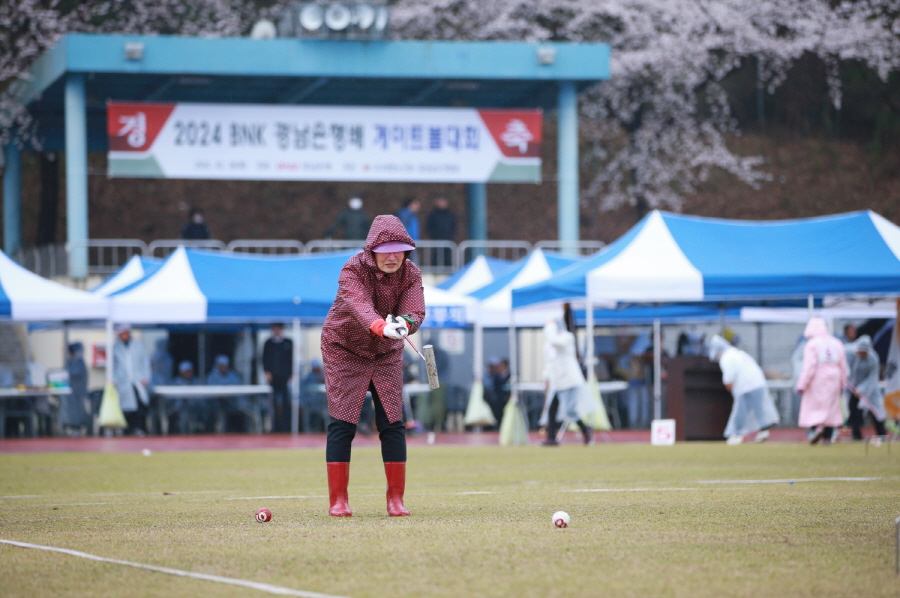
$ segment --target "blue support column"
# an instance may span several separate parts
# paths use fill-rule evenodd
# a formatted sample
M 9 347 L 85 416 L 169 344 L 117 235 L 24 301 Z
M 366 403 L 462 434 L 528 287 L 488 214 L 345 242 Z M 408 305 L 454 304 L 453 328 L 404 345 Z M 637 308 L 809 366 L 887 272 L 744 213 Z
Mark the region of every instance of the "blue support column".
M 479 241 L 486 241 L 488 237 L 487 230 L 487 187 L 486 183 L 469 183 L 467 186 L 467 223 L 468 239 Z M 483 251 L 476 251 L 475 255 L 483 254 Z
M 558 241 L 573 243 L 579 240 L 579 211 L 578 124 L 577 99 L 575 84 L 569 81 L 560 82 L 558 102 Z M 564 252 L 576 253 L 574 246 L 567 248 L 563 248 Z
M 70 73 L 67 78 L 65 88 L 65 128 L 66 174 L 67 238 L 69 244 L 88 240 L 88 168 L 87 123 L 85 91 L 85 79 L 83 73 Z M 85 279 L 88 273 L 87 254 L 87 247 L 77 247 L 72 249 L 69 256 L 69 275 L 76 279 Z
M 4 153 L 5 160 L 3 174 L 3 211 L 4 223 L 3 227 L 4 239 L 4 250 L 7 255 L 11 256 L 22 247 L 21 222 L 21 193 L 22 189 L 21 174 L 21 160 L 20 151 L 15 142 L 11 141 L 6 147 Z

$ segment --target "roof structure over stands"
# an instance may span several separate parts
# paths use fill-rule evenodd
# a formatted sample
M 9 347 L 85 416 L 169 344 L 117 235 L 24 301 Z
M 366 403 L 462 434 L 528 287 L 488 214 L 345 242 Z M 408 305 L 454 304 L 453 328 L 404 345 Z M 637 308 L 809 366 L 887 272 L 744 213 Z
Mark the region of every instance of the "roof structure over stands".
M 603 44 L 437 41 L 383 41 L 283 38 L 269 39 L 93 34 L 68 34 L 36 61 L 21 96 L 39 122 L 38 133 L 45 150 L 66 151 L 66 191 L 68 206 L 68 243 L 88 240 L 87 152 L 107 150 L 106 105 L 108 101 L 235 103 L 239 104 L 558 109 L 560 241 L 576 241 L 578 236 L 578 164 L 577 93 L 609 76 L 609 47 Z M 4 180 L 4 245 L 8 254 L 21 246 L 21 182 L 19 149 L 13 144 L 7 147 Z M 486 239 L 486 184 L 469 184 L 469 231 L 472 239 Z M 79 279 L 87 273 L 86 253 L 72 253 L 71 274 Z

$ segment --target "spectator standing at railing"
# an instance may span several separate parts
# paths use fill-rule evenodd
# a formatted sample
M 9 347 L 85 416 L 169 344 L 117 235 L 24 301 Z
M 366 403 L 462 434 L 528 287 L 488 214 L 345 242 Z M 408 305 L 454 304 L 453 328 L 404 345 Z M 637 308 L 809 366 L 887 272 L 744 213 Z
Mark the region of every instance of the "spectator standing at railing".
M 402 207 L 395 215 L 400 219 L 408 234 L 412 238 L 414 246 L 420 240 L 420 224 L 418 215 L 421 205 L 420 201 L 414 197 L 410 197 L 405 200 Z M 421 263 L 419 260 L 419 253 L 414 250 L 408 254 L 406 259 L 417 263 Z
M 420 225 L 418 215 L 421 203 L 416 197 L 412 197 L 405 200 L 401 209 L 397 212 L 396 216 L 400 219 L 407 232 L 414 242 L 418 241 L 420 237 Z
M 342 231 L 344 240 L 364 240 L 368 233 L 371 223 L 371 219 L 367 213 L 363 208 L 363 203 L 360 197 L 354 196 L 348 201 L 348 205 L 338 216 L 333 224 L 324 234 L 325 238 L 331 239 L 338 231 Z
M 181 238 L 185 240 L 207 240 L 212 238 L 211 232 L 204 218 L 203 211 L 196 207 L 191 209 L 190 213 L 189 220 L 183 228 L 181 234 Z
M 437 195 L 434 199 L 434 206 L 426 221 L 426 230 L 429 237 L 433 240 L 454 241 L 456 236 L 456 216 L 450 211 L 448 198 L 443 195 Z M 438 248 L 432 255 L 432 265 L 441 266 L 451 266 L 451 248 Z

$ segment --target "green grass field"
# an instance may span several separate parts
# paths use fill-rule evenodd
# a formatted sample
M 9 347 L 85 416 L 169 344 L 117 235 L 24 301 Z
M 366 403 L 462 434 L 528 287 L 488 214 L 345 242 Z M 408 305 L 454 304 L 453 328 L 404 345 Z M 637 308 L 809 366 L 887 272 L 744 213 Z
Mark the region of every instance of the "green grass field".
M 791 443 L 731 446 L 693 442 L 664 448 L 640 444 L 565 445 L 557 448 L 428 446 L 410 449 L 406 503 L 413 517 L 388 518 L 385 510 L 383 473 L 378 449 L 356 449 L 351 469 L 350 496 L 353 518 L 329 518 L 323 451 L 310 449 L 196 452 L 20 454 L 0 456 L 0 539 L 75 550 L 103 557 L 270 584 L 304 592 L 359 598 L 494 596 L 498 597 L 627 596 L 637 597 L 900 596 L 900 578 L 894 574 L 894 520 L 900 513 L 900 446 L 864 449 L 862 444 L 842 443 L 828 447 Z M 262 591 L 85 559 L 69 555 L 0 544 L 0 596 L 107 596 L 212 597 L 265 595 Z M 567 510 L 573 521 L 568 529 L 554 529 L 550 517 L 555 510 Z M 275 518 L 267 524 L 256 523 L 254 513 L 261 505 L 271 508 Z

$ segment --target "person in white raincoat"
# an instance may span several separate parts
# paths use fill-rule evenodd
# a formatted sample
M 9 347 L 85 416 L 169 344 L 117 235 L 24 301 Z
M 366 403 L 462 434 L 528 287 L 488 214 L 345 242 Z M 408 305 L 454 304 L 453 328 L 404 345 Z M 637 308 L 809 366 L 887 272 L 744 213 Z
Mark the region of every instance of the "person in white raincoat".
M 727 342 L 723 337 L 714 334 L 709 344 L 709 359 L 718 362 L 723 375 L 723 383 L 735 398 L 724 433 L 727 444 L 740 444 L 745 436 L 756 432 L 755 441 L 761 442 L 767 439 L 769 435 L 768 429 L 779 422 L 778 412 L 770 395 L 763 371 L 750 355 Z
M 128 426 L 127 432 L 141 435 L 146 433 L 146 417 L 150 400 L 148 387 L 151 376 L 149 359 L 142 343 L 133 339 L 130 326 L 122 324 L 116 327 L 117 338 L 113 350 L 113 367 L 112 378 L 119 396 L 120 405 Z
M 593 405 L 587 399 L 586 382 L 577 358 L 575 335 L 561 327 L 557 321 L 551 320 L 544 325 L 544 356 L 545 360 L 544 375 L 546 396 L 544 407 L 539 423 L 546 426 L 547 435 L 543 445 L 557 445 L 556 436 L 559 422 L 565 417 L 576 422 L 583 435 L 584 444 L 593 443 L 593 430 L 581 419 L 591 414 Z
M 847 353 L 848 373 L 848 388 L 849 394 L 848 407 L 849 411 L 848 422 L 851 427 L 854 440 L 862 440 L 861 428 L 865 419 L 863 408 L 871 414 L 877 436 L 886 436 L 885 421 L 884 395 L 879 383 L 880 360 L 877 354 L 873 349 L 871 339 L 868 335 L 864 335 L 848 346 L 852 349 Z

